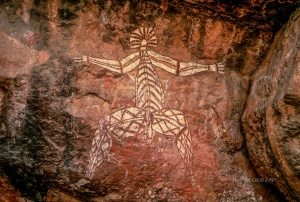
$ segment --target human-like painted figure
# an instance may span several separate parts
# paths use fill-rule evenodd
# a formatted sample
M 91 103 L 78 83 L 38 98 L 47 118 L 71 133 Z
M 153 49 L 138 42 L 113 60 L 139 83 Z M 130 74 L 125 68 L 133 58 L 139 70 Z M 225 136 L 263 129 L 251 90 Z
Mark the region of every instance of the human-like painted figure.
M 157 39 L 153 29 L 143 27 L 136 30 L 131 34 L 130 41 L 130 48 L 139 49 L 138 51 L 131 54 L 120 61 L 107 59 L 102 59 L 85 56 L 79 58 L 75 58 L 75 62 L 89 62 L 114 72 L 121 73 L 127 73 L 137 68 L 136 83 L 136 93 L 135 106 L 123 109 L 108 115 L 100 121 L 93 140 L 91 149 L 88 169 L 86 175 L 87 178 L 92 179 L 96 169 L 102 162 L 110 157 L 110 149 L 112 145 L 112 138 L 117 137 L 122 139 L 128 137 L 136 136 L 142 134 L 151 143 L 155 134 L 165 137 L 174 137 L 179 152 L 184 162 L 187 174 L 191 176 L 192 184 L 195 184 L 194 176 L 192 166 L 193 156 L 191 135 L 187 119 L 183 112 L 175 109 L 168 109 L 164 108 L 164 95 L 160 80 L 154 68 L 159 68 L 178 76 L 186 76 L 205 71 L 211 71 L 224 73 L 224 65 L 221 63 L 208 65 L 191 62 L 181 62 L 154 52 L 149 48 L 157 46 Z

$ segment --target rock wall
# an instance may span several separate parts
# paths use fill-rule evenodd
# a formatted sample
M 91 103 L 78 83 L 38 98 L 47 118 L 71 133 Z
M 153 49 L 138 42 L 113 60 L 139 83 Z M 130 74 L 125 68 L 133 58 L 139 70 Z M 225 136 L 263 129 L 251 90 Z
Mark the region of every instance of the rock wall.
M 289 201 L 298 201 L 300 197 L 299 186 L 299 152 L 300 140 L 299 142 L 300 122 L 299 107 L 300 101 L 299 80 L 300 82 L 299 65 L 299 20 L 300 10 L 298 9 L 291 17 L 288 23 L 280 30 L 275 39 L 264 62 L 253 76 L 253 83 L 245 112 L 243 118 L 243 126 L 246 136 L 247 147 L 250 155 L 250 158 L 256 170 L 261 177 L 275 178 L 274 183 Z
M 0 149 L 0 168 L 10 184 L 20 191 L 15 194 L 15 200 L 52 201 L 263 201 L 283 201 L 282 197 L 272 184 L 276 184 L 289 200 L 289 192 L 279 186 L 277 176 L 265 175 L 258 171 L 259 177 L 249 161 L 243 133 L 241 119 L 251 85 L 251 77 L 267 53 L 275 34 L 298 4 L 293 1 L 265 1 L 229 2 L 217 1 L 93 1 L 83 0 L 63 1 L 51 0 L 45 1 L 26 0 L 22 1 L 4 1 L 0 6 L 0 47 L 2 51 L 0 58 L 0 138 L 2 143 Z M 150 47 L 150 41 L 146 46 L 143 40 L 146 36 L 134 30 L 151 30 L 152 41 L 157 47 Z M 147 73 L 141 74 L 137 61 L 148 60 Z M 244 115 L 244 130 L 249 140 L 248 117 Z M 292 89 L 286 100 L 295 99 Z M 251 143 L 247 144 L 252 162 Z M 137 49 L 133 49 L 135 41 L 139 41 Z M 136 33 L 136 40 L 129 40 Z M 296 90 L 296 83 L 289 88 Z M 155 67 L 151 68 L 148 58 Z

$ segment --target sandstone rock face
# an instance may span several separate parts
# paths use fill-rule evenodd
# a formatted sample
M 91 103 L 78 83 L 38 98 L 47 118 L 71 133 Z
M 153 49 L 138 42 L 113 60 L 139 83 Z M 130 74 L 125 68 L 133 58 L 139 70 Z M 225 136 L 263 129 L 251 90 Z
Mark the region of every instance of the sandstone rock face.
M 250 158 L 256 170 L 261 177 L 268 178 L 274 178 L 274 183 L 289 201 L 298 201 L 300 197 L 300 190 L 299 159 L 300 155 L 299 151 L 300 141 L 300 113 L 299 109 L 300 101 L 300 65 L 299 61 L 300 25 L 299 23 L 300 11 L 299 8 L 292 16 L 288 22 L 277 35 L 264 62 L 253 76 L 253 83 L 245 112 L 243 118 L 243 126 L 246 136 L 247 147 L 250 155 Z
M 206 1 L 78 1 L 39 1 L 25 0 L 21 1 L 5 1 L 0 6 L 0 48 L 3 53 L 0 57 L 0 169 L 6 176 L 8 182 L 21 192 L 21 198 L 37 201 L 269 201 L 278 201 L 282 200 L 270 183 L 274 179 L 267 176 L 261 182 L 250 164 L 241 130 L 241 119 L 250 88 L 250 77 L 257 68 L 268 50 L 276 28 L 274 24 L 281 26 L 297 4 L 288 0 L 281 9 L 273 9 L 275 5 L 283 5 L 279 2 L 267 1 L 262 9 L 265 14 L 250 15 L 261 4 L 257 1 L 236 6 L 231 3 Z M 157 47 L 145 46 L 146 52 L 130 48 L 132 32 L 140 28 L 153 28 L 153 35 L 157 40 Z M 151 62 L 157 66 L 146 75 L 157 80 L 152 83 L 138 71 L 138 63 L 131 62 L 151 52 Z M 140 104 L 144 98 L 140 92 L 148 88 L 150 101 L 163 109 L 146 111 Z M 296 100 L 297 78 L 289 85 L 290 93 L 284 98 L 289 102 Z M 184 76 L 182 66 L 194 67 L 195 63 L 203 66 L 212 65 L 207 71 L 198 72 L 200 65 Z M 74 62 L 87 59 L 83 55 L 99 58 L 98 62 L 90 58 L 86 61 Z M 135 79 L 141 78 L 148 81 L 147 85 Z M 128 63 L 121 60 L 129 56 Z M 112 69 L 122 64 L 122 69 Z M 215 71 L 218 63 L 220 72 Z M 225 72 L 221 71 L 223 61 Z

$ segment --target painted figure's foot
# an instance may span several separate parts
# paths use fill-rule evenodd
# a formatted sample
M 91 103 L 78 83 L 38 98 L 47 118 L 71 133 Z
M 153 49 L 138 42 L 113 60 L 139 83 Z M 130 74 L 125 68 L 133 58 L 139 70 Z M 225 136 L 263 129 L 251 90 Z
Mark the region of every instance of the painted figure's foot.
M 83 178 L 81 179 L 77 182 L 71 185 L 73 187 L 76 189 L 80 188 L 82 186 L 90 183 L 90 180 Z

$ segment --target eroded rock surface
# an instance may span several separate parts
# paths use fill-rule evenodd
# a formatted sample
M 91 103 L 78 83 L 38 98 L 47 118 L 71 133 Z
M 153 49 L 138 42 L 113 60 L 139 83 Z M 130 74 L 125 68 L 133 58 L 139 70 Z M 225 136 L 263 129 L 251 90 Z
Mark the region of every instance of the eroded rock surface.
M 292 16 L 288 22 L 277 35 L 264 62 L 253 76 L 253 83 L 248 101 L 247 107 L 243 117 L 243 126 L 246 134 L 247 146 L 251 160 L 256 170 L 261 177 L 275 179 L 273 183 L 283 192 L 289 201 L 298 201 L 300 197 L 300 174 L 299 176 L 300 156 L 299 150 L 300 142 L 300 106 L 300 65 L 299 61 L 300 55 L 299 47 L 300 39 L 300 23 L 299 25 L 300 10 L 298 9 Z
M 297 4 L 292 1 L 281 2 L 274 1 L 242 3 L 236 6 L 231 3 L 206 1 L 77 1 L 4 1 L 0 6 L 1 64 L 0 79 L 0 111 L 1 169 L 14 187 L 20 191 L 22 197 L 36 201 L 236 201 L 278 201 L 282 200 L 270 183 L 270 177 L 261 182 L 249 162 L 241 129 L 241 118 L 249 92 L 251 76 L 263 59 L 278 28 L 274 24 L 281 26 Z M 155 68 L 164 94 L 164 108 L 180 111 L 185 115 L 192 138 L 193 161 L 192 168 L 194 176 L 187 175 L 185 162 L 179 152 L 176 143 L 178 137 L 154 134 L 151 143 L 141 134 L 125 138 L 114 137 L 110 153 L 96 169 L 92 179 L 87 179 L 92 143 L 100 120 L 109 115 L 126 108 L 134 107 L 136 98 L 135 79 L 137 73 L 136 69 L 124 74 L 110 71 L 88 62 L 75 63 L 74 58 L 84 55 L 118 61 L 137 50 L 130 49 L 130 34 L 139 27 L 153 27 L 157 38 L 157 48 L 150 49 L 158 54 L 179 61 L 206 64 L 225 63 L 225 74 L 207 71 L 183 77 L 172 74 L 159 67 Z M 254 12 L 259 5 L 264 5 L 259 13 Z M 293 92 L 287 96 L 287 100 L 294 99 Z M 294 84 L 289 89 L 297 89 Z M 274 9 L 275 4 L 281 8 Z

